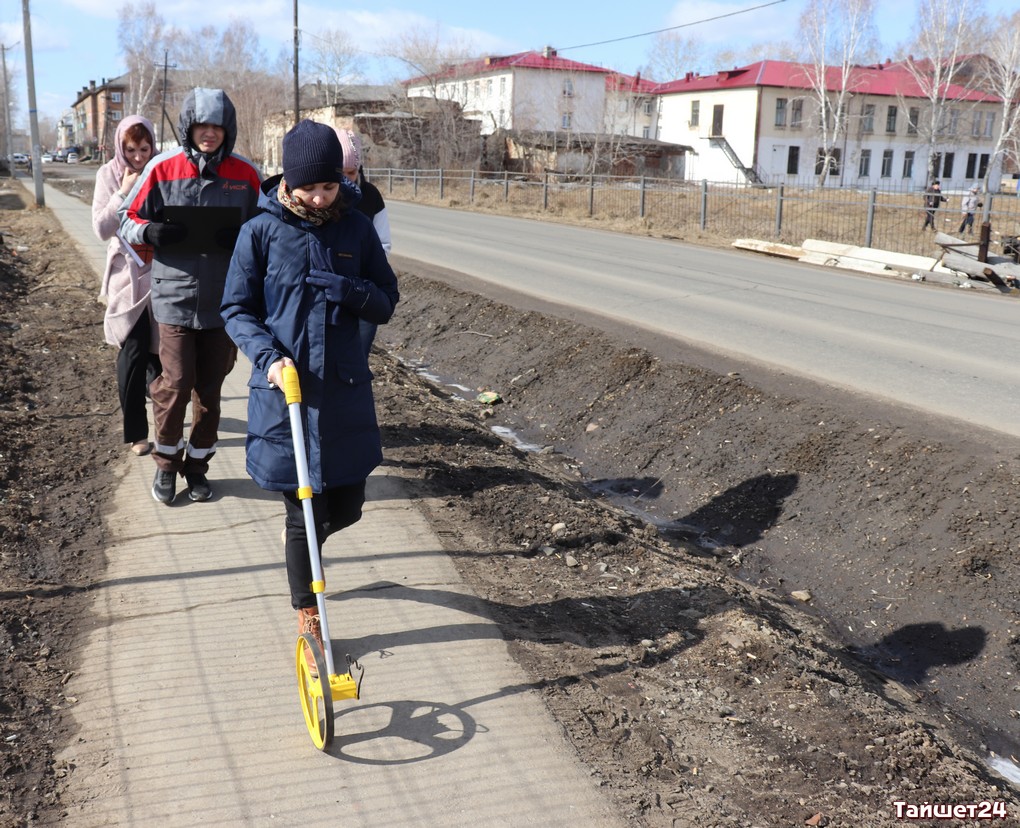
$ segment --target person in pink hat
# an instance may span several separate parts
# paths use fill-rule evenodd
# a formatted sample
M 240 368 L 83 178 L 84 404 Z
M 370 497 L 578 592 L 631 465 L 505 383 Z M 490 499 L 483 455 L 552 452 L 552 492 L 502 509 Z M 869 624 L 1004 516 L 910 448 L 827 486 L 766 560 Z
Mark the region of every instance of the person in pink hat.
M 372 220 L 373 225 L 385 252 L 389 255 L 392 247 L 389 218 L 384 200 L 378 188 L 365 178 L 362 161 L 362 143 L 359 135 L 350 130 L 337 127 L 336 131 L 343 151 L 343 175 L 361 190 L 362 198 L 355 208 Z M 360 335 L 366 356 L 370 353 L 378 326 L 362 318 L 360 322 Z

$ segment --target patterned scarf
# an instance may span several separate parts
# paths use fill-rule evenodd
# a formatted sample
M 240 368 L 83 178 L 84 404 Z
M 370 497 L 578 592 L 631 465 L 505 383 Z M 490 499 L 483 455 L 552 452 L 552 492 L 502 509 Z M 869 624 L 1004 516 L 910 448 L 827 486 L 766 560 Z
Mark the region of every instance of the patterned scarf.
M 326 208 L 314 208 L 301 204 L 294 196 L 286 181 L 282 177 L 277 192 L 278 200 L 283 206 L 302 219 L 314 225 L 319 226 L 340 217 L 343 207 L 343 201 L 340 193 L 331 205 Z

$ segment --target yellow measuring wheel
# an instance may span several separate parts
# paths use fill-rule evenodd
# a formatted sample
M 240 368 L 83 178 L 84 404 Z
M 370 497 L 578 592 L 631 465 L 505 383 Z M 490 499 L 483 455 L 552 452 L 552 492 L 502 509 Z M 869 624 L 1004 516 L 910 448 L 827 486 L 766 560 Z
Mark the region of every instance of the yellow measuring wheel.
M 319 552 L 311 501 L 312 491 L 310 484 L 301 413 L 301 393 L 297 370 L 291 366 L 284 366 L 283 371 L 283 387 L 289 415 L 296 460 L 299 487 L 297 495 L 301 502 L 313 579 L 311 588 L 316 597 L 323 647 L 321 651 L 313 635 L 305 632 L 298 637 L 296 649 L 296 668 L 300 701 L 309 733 L 316 747 L 323 750 L 330 746 L 334 733 L 333 700 L 360 698 L 360 685 L 365 671 L 348 655 L 346 659 L 348 671 L 343 674 L 336 674 L 329 634 L 324 593 L 325 584 Z M 357 679 L 352 674 L 352 668 L 358 671 Z

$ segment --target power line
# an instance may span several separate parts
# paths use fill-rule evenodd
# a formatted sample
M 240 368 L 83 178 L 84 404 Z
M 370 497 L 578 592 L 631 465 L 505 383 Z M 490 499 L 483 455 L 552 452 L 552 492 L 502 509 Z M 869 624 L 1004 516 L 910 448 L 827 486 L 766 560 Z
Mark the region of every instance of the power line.
M 770 2 L 740 10 L 698 20 L 687 23 L 639 34 L 632 35 L 586 44 L 561 48 L 557 48 L 556 52 L 560 52 L 603 45 L 639 38 L 693 26 L 726 18 L 739 15 L 785 2 L 785 0 L 774 0 Z

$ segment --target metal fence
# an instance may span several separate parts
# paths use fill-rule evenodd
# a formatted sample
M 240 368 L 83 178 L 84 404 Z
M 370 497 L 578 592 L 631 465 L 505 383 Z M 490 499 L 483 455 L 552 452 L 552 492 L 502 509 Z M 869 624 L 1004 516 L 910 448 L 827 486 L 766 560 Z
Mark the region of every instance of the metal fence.
M 797 245 L 809 238 L 927 256 L 941 255 L 930 231 L 924 231 L 923 193 L 916 191 L 884 191 L 795 186 L 758 187 L 729 184 L 611 176 L 573 176 L 549 172 L 538 176 L 474 171 L 371 169 L 368 176 L 388 198 L 521 215 L 544 215 L 565 220 L 578 219 L 659 236 L 695 240 L 700 236 L 759 239 Z M 1020 235 L 1020 198 L 1011 194 L 981 195 L 987 205 L 994 253 L 1002 238 Z M 936 228 L 952 235 L 957 234 L 962 218 L 960 203 L 963 194 L 945 194 L 948 200 L 936 213 Z M 975 240 L 982 220 L 981 207 L 975 221 Z

